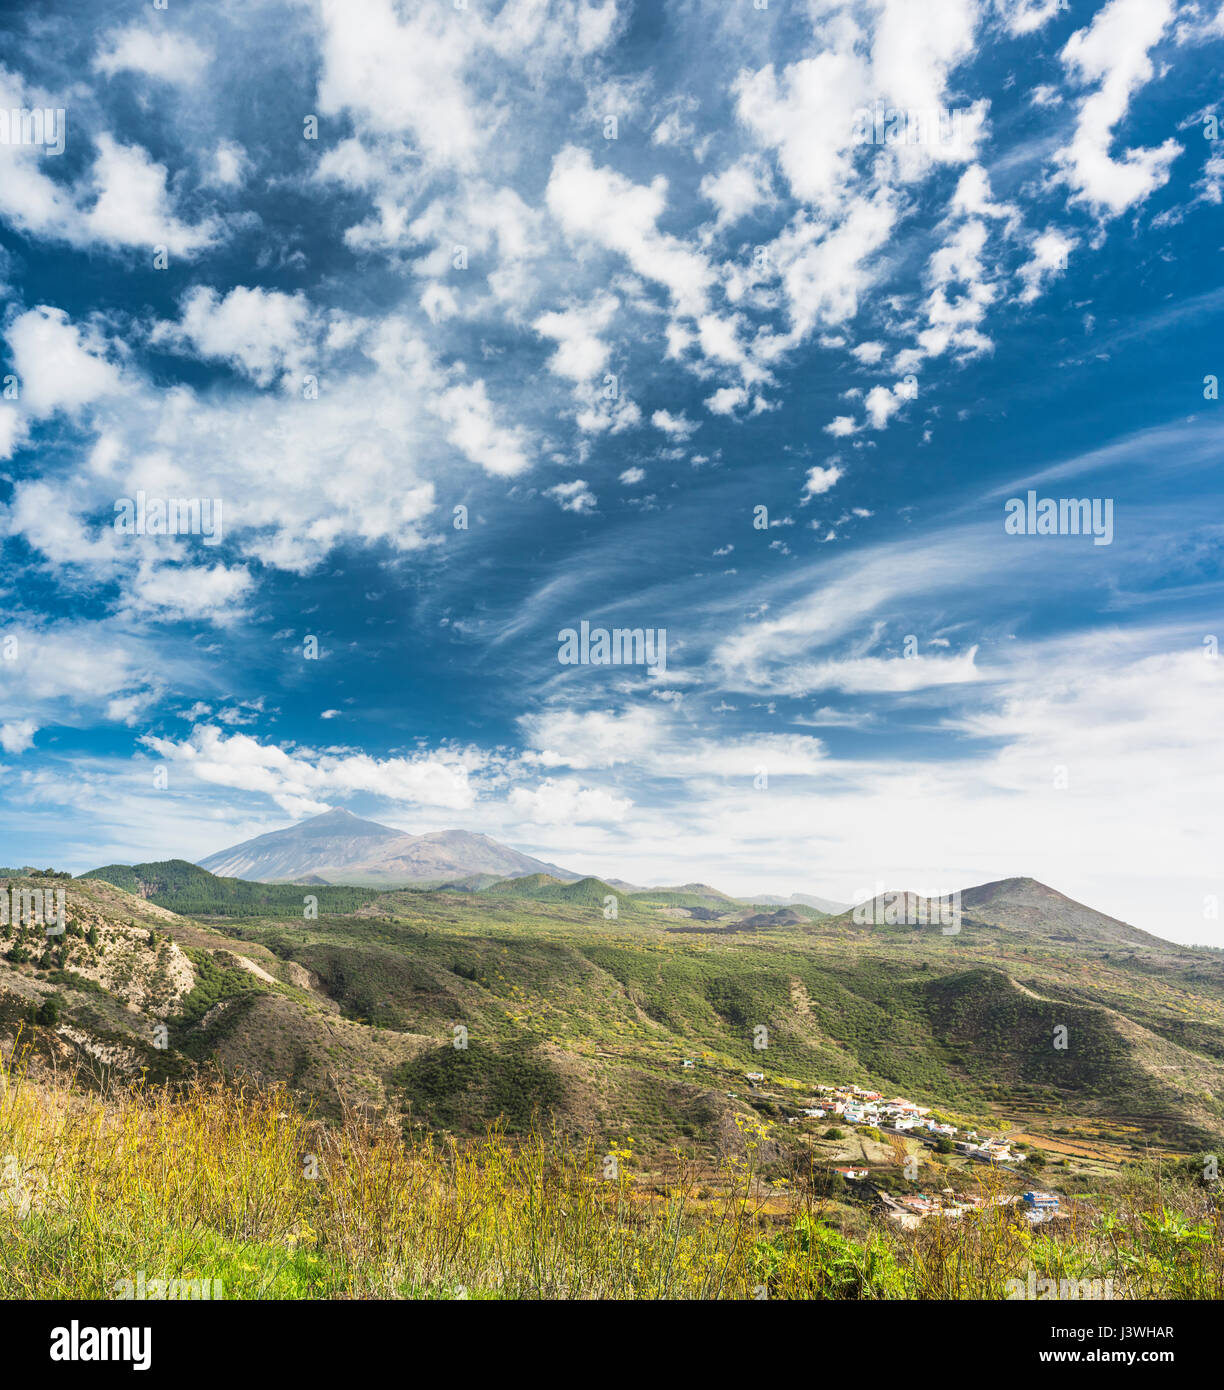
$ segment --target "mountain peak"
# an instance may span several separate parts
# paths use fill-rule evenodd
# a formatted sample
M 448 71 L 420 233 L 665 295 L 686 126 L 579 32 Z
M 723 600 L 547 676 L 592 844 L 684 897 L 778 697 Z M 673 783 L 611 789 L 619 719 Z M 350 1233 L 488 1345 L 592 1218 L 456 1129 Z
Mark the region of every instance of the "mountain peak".
M 277 831 L 270 832 L 201 859 L 199 866 L 219 875 L 258 881 L 299 881 L 313 876 L 334 884 L 379 885 L 407 884 L 423 881 L 440 882 L 484 873 L 502 879 L 543 872 L 565 881 L 577 878 L 576 874 L 514 850 L 485 835 L 454 829 L 415 835 L 362 818 L 343 808 L 336 808 Z
M 1158 939 L 1115 918 L 1097 911 L 1030 877 L 1018 877 L 994 881 L 966 889 L 961 894 L 961 904 L 966 915 L 987 922 L 1055 940 L 1109 946 L 1161 944 Z

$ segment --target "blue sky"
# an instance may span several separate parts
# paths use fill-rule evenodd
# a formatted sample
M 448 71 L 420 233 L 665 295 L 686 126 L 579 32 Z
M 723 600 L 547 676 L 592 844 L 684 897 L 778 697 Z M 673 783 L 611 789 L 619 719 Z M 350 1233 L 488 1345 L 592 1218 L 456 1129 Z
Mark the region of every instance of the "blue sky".
M 1165 0 L 883 0 L 651 5 L 581 0 L 437 0 L 145 6 L 52 4 L 0 19 L 0 110 L 62 110 L 39 144 L 12 119 L 0 148 L 0 453 L 4 599 L 0 765 L 7 791 L 0 860 L 84 869 L 115 859 L 193 858 L 336 805 L 418 832 L 461 825 L 581 870 L 643 882 L 710 881 L 730 891 L 817 892 L 845 900 L 884 887 L 936 892 L 1026 874 L 1162 935 L 1224 946 L 1213 906 L 1222 883 L 1220 406 L 1207 381 L 1224 372 L 1218 88 L 1224 9 Z M 667 667 L 561 665 L 557 633 L 580 624 L 667 630 Z M 1112 536 L 1005 533 L 1006 502 L 1094 498 L 1112 509 Z M 219 534 L 138 534 L 116 529 L 117 506 L 138 495 L 220 502 Z

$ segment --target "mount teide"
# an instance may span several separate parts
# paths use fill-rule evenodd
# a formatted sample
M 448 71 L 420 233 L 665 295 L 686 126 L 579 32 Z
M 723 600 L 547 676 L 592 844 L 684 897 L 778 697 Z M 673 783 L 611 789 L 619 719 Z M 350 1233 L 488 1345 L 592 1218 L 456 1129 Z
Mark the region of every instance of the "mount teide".
M 484 874 L 503 879 L 543 873 L 568 882 L 582 876 L 516 851 L 484 835 L 454 829 L 415 836 L 336 809 L 282 830 L 265 834 L 199 860 L 200 867 L 218 875 L 262 882 L 313 880 L 378 886 L 439 881 Z

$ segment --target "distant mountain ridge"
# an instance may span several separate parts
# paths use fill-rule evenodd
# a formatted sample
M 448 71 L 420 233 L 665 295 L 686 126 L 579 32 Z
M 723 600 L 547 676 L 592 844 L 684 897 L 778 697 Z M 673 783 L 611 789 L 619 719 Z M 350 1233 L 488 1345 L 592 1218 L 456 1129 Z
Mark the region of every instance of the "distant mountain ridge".
M 961 893 L 961 907 L 967 918 L 1070 944 L 1091 940 L 1103 945 L 1118 946 L 1169 946 L 1169 942 L 1089 907 L 1031 878 L 1020 877 L 995 881 L 966 889 Z
M 830 915 L 837 915 L 849 910 L 850 904 L 840 903 L 816 895 L 801 893 L 793 893 L 788 896 L 765 894 L 739 900 L 751 904 L 762 904 L 783 907 L 798 905 L 806 906 Z
M 1015 877 L 970 887 L 959 892 L 959 923 L 967 927 L 990 928 L 1056 943 L 1104 948 L 1135 946 L 1168 948 L 1174 944 L 1084 905 L 1032 878 Z M 833 921 L 874 929 L 897 930 L 921 929 L 927 921 L 939 922 L 940 903 L 944 912 L 958 895 L 930 899 L 911 891 L 888 891 L 847 910 Z
M 542 873 L 570 883 L 583 876 L 519 852 L 484 835 L 456 829 L 414 835 L 356 816 L 344 809 L 337 809 L 217 852 L 199 861 L 199 866 L 215 874 L 258 882 L 295 882 L 307 880 L 366 886 L 388 886 L 490 875 L 498 880 Z

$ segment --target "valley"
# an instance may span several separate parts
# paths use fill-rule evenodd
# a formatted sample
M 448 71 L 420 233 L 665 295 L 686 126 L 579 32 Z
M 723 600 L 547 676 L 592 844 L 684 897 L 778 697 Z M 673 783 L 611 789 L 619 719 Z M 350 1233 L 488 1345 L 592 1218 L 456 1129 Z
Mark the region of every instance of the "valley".
M 966 889 L 961 932 L 873 923 L 804 906 L 739 903 L 704 886 L 623 893 L 594 878 L 563 882 L 541 873 L 473 889 L 371 889 L 230 881 L 178 860 L 159 865 L 113 866 L 69 883 L 66 935 L 46 940 L 9 925 L 0 966 L 0 1011 L 10 1036 L 25 1014 L 53 996 L 63 1024 L 38 1047 L 75 1054 L 101 1070 L 171 1079 L 204 1064 L 286 1085 L 326 1114 L 354 1101 L 399 1116 L 404 1123 L 473 1136 L 494 1122 L 524 1133 L 534 1119 L 607 1143 L 632 1132 L 643 1152 L 663 1153 L 679 1142 L 711 1158 L 738 1148 L 737 1118 L 764 1122 L 778 1156 L 812 1145 L 802 1111 L 830 1080 L 907 1095 L 969 1129 L 1022 1131 L 1051 1146 L 1085 1124 L 1116 1154 L 1196 1151 L 1224 1134 L 1224 955 L 1164 943 L 1024 879 Z M 769 1077 L 768 1091 L 743 1083 L 756 1070 Z M 165 1028 L 166 1046 L 152 1046 L 154 1027 Z

